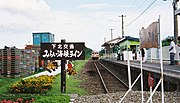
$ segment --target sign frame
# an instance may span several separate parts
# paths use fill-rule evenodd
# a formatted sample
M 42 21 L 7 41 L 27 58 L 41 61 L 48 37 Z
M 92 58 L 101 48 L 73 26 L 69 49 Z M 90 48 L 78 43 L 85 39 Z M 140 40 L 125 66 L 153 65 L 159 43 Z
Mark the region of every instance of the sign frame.
M 83 42 L 59 42 L 61 43 L 56 42 L 54 43 L 41 43 L 41 50 L 40 54 L 41 60 L 84 60 L 85 58 L 85 43 Z

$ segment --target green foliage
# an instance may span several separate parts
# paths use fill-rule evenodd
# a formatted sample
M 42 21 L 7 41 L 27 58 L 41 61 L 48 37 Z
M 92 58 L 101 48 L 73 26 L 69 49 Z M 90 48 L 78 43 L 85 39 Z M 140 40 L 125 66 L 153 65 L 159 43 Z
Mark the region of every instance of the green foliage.
M 167 40 L 170 38 L 174 38 L 170 36 L 169 36 L 162 41 L 162 46 L 169 46 L 170 44 L 171 43 Z
M 50 95 L 52 96 L 48 95 L 50 96 L 40 96 L 36 97 L 35 102 L 32 103 L 69 103 L 70 101 L 70 97 L 69 96 L 61 95 L 56 96 L 58 95 Z
M 84 95 L 88 93 L 83 89 L 79 87 L 80 83 L 82 83 L 82 81 L 77 79 L 76 77 L 78 76 L 78 72 L 84 68 L 84 66 L 88 60 L 77 60 L 72 62 L 74 66 L 75 70 L 76 68 L 77 74 L 75 75 L 69 75 L 71 76 L 66 75 L 66 93 L 69 94 L 75 94 L 73 93 L 77 94 Z M 52 89 L 51 88 L 48 92 L 47 90 L 47 95 L 55 94 L 57 95 L 59 94 L 60 96 L 61 92 L 60 90 L 61 86 L 61 82 L 60 84 L 61 79 L 61 75 L 58 75 L 55 80 L 53 84 Z
M 85 59 L 87 59 L 91 58 L 91 54 L 93 50 L 91 49 L 86 47 L 85 52 Z
M 57 94 L 55 95 L 60 95 L 61 93 L 60 89 L 61 87 L 61 82 L 60 84 L 61 78 L 61 76 L 59 75 L 57 75 L 55 80 L 54 81 L 54 82 L 51 89 L 47 91 L 46 95 L 47 94 L 48 95 Z
M 74 63 L 73 64 L 76 70 L 76 72 L 78 72 L 83 69 L 85 65 L 88 60 L 76 60 L 72 62 Z
M 20 80 L 19 76 L 18 78 L 9 78 L 3 77 L 1 78 L 0 79 L 0 94 L 7 94 L 8 93 L 8 89 L 9 85 L 10 85 L 18 81 L 19 80 Z
M 21 98 L 25 100 L 23 101 L 29 100 L 29 101 L 33 98 L 35 98 L 35 102 L 32 103 L 69 103 L 70 99 L 70 97 L 68 96 L 61 95 L 60 87 L 61 83 L 60 81 L 61 81 L 60 75 L 56 75 L 58 76 L 53 77 L 53 84 L 51 81 L 51 79 L 45 79 L 45 77 L 44 77 L 40 79 L 42 81 L 38 81 L 38 79 L 36 78 L 29 78 L 30 80 L 27 79 L 23 80 L 20 78 L 0 78 L 0 100 L 11 100 L 15 101 L 19 98 Z M 17 94 L 12 94 L 7 91 L 11 88 L 8 87 L 12 87 L 15 84 L 19 86 L 18 90 L 21 90 L 23 86 L 29 87 L 34 85 L 41 85 L 38 83 L 46 84 L 45 81 L 49 81 L 48 83 L 51 83 L 52 83 L 52 84 L 51 89 L 48 90 L 46 94 L 40 93 L 42 94 L 33 94 L 14 92 Z M 69 76 L 67 76 L 66 81 L 66 94 L 74 94 L 86 95 L 87 93 L 85 90 L 79 87 L 80 83 L 82 83 L 82 81 L 78 79 L 78 74 Z M 73 64 L 77 72 L 77 73 L 84 68 L 84 66 L 88 60 L 75 60 L 77 61 L 73 61 Z M 26 83 L 31 83 L 28 85 L 26 85 Z M 33 89 L 32 87 L 31 90 Z
M 2 94 L 4 95 L 0 95 L 0 101 L 5 100 L 17 101 L 19 99 L 23 99 L 23 102 L 21 103 L 25 103 L 25 101 L 30 101 L 33 99 L 36 100 L 32 103 L 69 103 L 70 99 L 70 97 L 65 95 L 44 95 L 40 94 L 42 95 L 34 94 L 10 94 L 6 95 L 8 94 Z M 29 103 L 31 102 L 27 102 Z
M 104 53 L 105 55 L 105 49 L 101 49 L 100 53 L 99 53 L 102 57 Z
M 44 76 L 34 77 L 30 78 L 19 81 L 10 86 L 9 92 L 14 93 L 47 93 L 45 92 L 49 89 L 51 89 L 54 78 L 53 76 L 48 76 L 42 75 Z
M 85 95 L 88 93 L 83 89 L 78 86 L 83 82 L 80 80 L 75 79 L 75 77 L 76 76 L 72 75 L 68 78 L 67 79 L 67 85 L 66 89 L 67 87 L 66 93 L 69 94 L 74 94 Z
M 32 100 L 30 99 L 35 98 L 35 95 L 29 94 L 0 94 L 0 101 L 5 100 L 5 99 L 8 100 L 15 101 L 19 98 L 23 99 L 24 101 L 28 100 Z
M 169 46 L 170 44 L 171 43 L 167 41 L 163 41 L 165 42 L 162 42 L 162 46 Z

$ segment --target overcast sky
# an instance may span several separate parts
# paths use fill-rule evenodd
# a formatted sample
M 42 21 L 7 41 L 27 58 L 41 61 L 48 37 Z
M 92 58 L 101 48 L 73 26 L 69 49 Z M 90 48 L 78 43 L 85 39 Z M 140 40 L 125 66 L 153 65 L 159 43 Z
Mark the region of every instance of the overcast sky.
M 55 41 L 59 43 L 61 39 L 66 39 L 67 42 L 85 42 L 85 45 L 91 49 L 100 50 L 101 46 L 104 42 L 105 37 L 107 41 L 110 40 L 110 29 L 114 29 L 113 32 L 113 38 L 120 36 L 121 38 L 121 20 L 120 15 L 127 15 L 124 19 L 125 32 L 125 36 L 139 37 L 139 30 L 143 27 L 147 28 L 149 24 L 153 22 L 158 20 L 160 14 L 161 16 L 161 34 L 163 38 L 173 35 L 173 21 L 172 4 L 171 0 L 168 1 L 158 0 L 139 18 L 133 22 L 132 21 L 144 11 L 154 0 L 0 0 L 0 48 L 3 48 L 5 45 L 10 46 L 15 46 L 19 48 L 24 48 L 26 44 L 32 44 L 32 32 L 50 32 L 55 34 Z

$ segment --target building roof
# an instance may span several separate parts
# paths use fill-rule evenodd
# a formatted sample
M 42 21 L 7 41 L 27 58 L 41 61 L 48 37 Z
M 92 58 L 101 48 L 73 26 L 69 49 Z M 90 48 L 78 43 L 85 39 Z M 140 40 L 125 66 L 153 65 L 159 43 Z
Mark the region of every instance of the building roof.
M 108 46 L 117 44 L 119 40 L 123 39 L 119 37 L 118 38 L 112 39 L 106 42 L 101 46 L 103 47 L 104 46 Z
M 178 9 L 175 11 L 175 15 L 180 15 L 180 9 Z
M 36 33 L 31 33 L 34 34 L 53 34 L 49 32 L 34 32 Z
M 137 41 L 139 41 L 139 38 L 135 38 L 130 36 L 125 36 L 125 37 L 119 40 L 118 43 L 122 42 L 126 40 Z

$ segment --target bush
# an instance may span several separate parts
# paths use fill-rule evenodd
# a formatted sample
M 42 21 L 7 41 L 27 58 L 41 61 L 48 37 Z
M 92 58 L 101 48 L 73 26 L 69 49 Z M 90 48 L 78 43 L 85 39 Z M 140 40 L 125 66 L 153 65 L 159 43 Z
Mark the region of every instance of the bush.
M 36 98 L 35 102 L 32 103 L 69 103 L 70 101 L 70 97 L 68 96 L 60 95 L 58 96 L 53 95 L 49 96 L 40 96 Z
M 0 103 L 28 103 L 26 102 L 30 103 L 34 101 L 36 99 L 33 99 L 37 96 L 30 94 L 0 94 Z
M 46 76 L 44 75 L 42 76 L 30 78 L 23 80 L 20 81 L 15 83 L 16 84 L 11 85 L 9 91 L 11 93 L 46 93 L 48 89 L 51 89 L 52 87 L 53 82 L 55 78 L 56 77 L 50 76 Z
M 59 95 L 53 94 L 49 95 L 41 94 L 1 94 L 0 97 L 0 103 L 32 103 L 30 102 L 37 103 L 69 103 L 70 99 L 71 98 L 67 95 Z
M 36 99 L 32 98 L 29 100 L 25 100 L 22 98 L 17 98 L 16 101 L 11 100 L 7 100 L 5 99 L 1 101 L 0 102 L 1 103 L 30 103 L 34 102 L 34 100 Z

